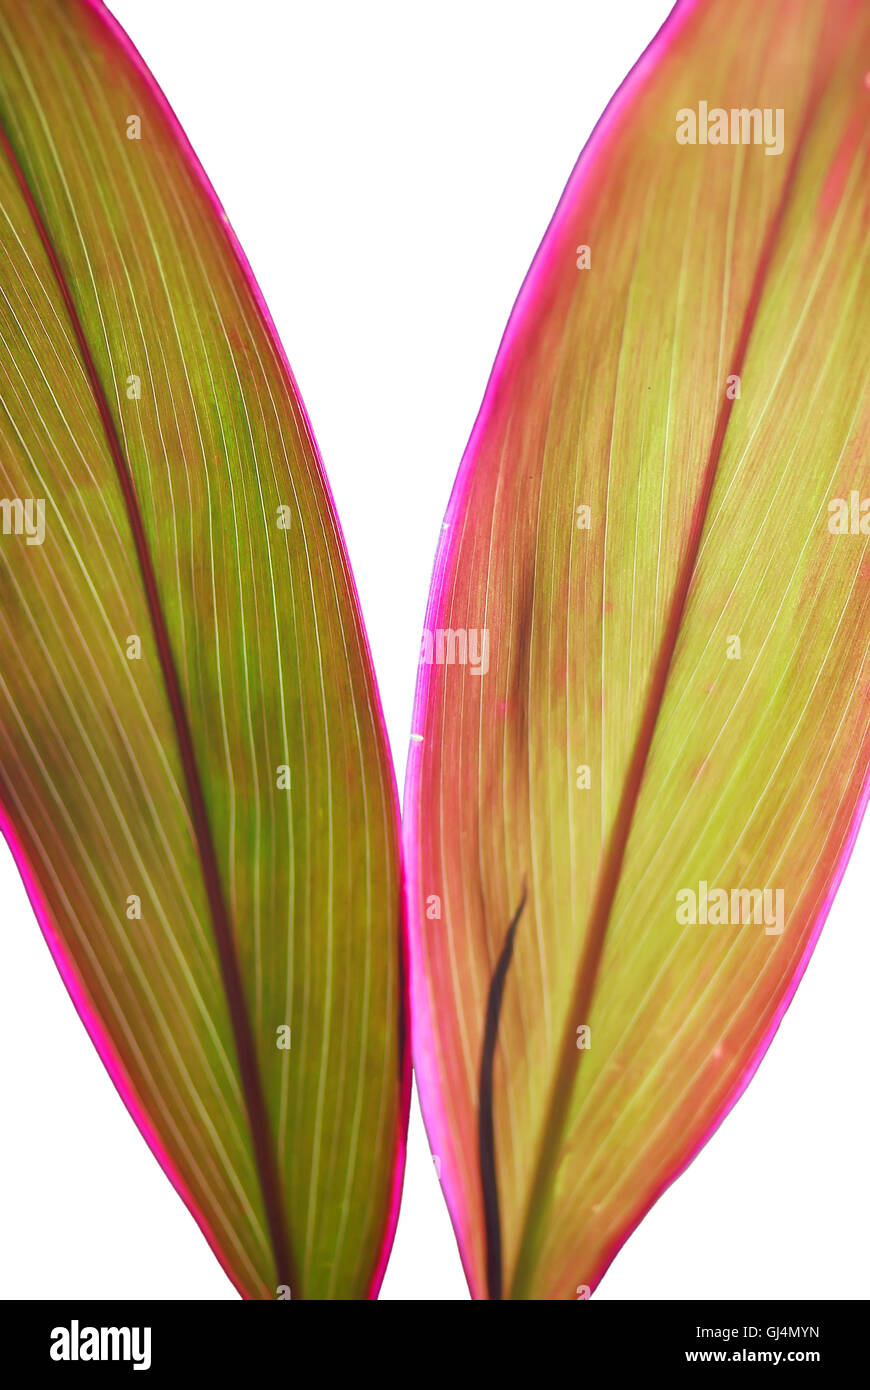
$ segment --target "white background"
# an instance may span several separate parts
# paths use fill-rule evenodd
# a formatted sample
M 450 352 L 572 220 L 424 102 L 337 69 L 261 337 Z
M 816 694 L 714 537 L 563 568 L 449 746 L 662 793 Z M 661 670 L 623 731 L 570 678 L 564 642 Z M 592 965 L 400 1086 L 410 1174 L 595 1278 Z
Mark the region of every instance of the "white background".
M 174 105 L 249 256 L 294 367 L 326 464 L 356 574 L 402 786 L 424 605 L 441 518 L 511 305 L 577 155 L 607 101 L 668 12 L 667 1 L 505 0 L 244 0 L 115 0 L 114 8 Z M 798 996 L 748 1093 L 688 1172 L 669 1190 L 620 1253 L 596 1296 L 604 1298 L 868 1297 L 868 1183 L 868 823 Z M 53 967 L 10 857 L 0 841 L 0 900 L 3 925 L 0 973 L 0 1060 L 5 1131 L 0 1149 L 0 1297 L 232 1298 L 235 1293 L 128 1117 L 81 1026 Z M 382 1298 L 460 1300 L 468 1295 L 415 1099 L 402 1213 Z

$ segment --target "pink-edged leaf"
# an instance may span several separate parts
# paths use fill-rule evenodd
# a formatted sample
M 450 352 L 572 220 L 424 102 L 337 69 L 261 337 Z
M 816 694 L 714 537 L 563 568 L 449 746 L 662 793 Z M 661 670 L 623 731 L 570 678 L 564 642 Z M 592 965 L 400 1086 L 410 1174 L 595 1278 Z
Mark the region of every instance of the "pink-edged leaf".
M 473 1297 L 568 1299 L 587 1296 L 636 1222 L 703 1144 L 743 1090 L 772 1038 L 819 935 L 867 803 L 870 478 L 868 463 L 867 211 L 870 12 L 857 0 L 703 0 L 679 5 L 609 106 L 576 167 L 511 317 L 446 516 L 428 610 L 405 798 L 414 1056 L 423 1109 Z
M 0 482 L 3 529 L 0 539 L 0 798 L 2 822 L 57 965 L 122 1097 L 237 1288 L 248 1298 L 362 1298 L 376 1296 L 395 1225 L 410 1085 L 403 1021 L 399 836 L 395 787 L 375 681 L 341 532 L 303 406 L 269 317 L 223 212 L 161 93 L 106 9 L 83 0 L 0 0 Z

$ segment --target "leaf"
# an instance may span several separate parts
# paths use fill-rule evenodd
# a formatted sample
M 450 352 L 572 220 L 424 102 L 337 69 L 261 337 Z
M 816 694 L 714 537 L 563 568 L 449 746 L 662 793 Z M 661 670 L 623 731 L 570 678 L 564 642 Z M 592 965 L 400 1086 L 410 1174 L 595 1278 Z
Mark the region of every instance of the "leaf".
M 94 3 L 0 3 L 0 251 L 0 494 L 4 498 L 0 550 L 0 784 L 5 830 L 58 967 L 122 1097 L 237 1288 L 249 1298 L 375 1297 L 395 1227 L 409 1089 L 402 1023 L 401 903 L 396 795 L 375 681 L 341 533 L 303 406 L 261 297 L 219 205 L 162 95 L 111 15 Z
M 762 6 L 748 0 L 680 4 L 607 109 L 574 172 L 514 309 L 448 509 L 427 614 L 405 801 L 414 1060 L 424 1115 L 474 1298 L 586 1298 L 629 1232 L 720 1123 L 758 1066 L 806 966 L 847 860 L 868 795 L 868 529 L 868 368 L 866 250 L 868 7 L 846 0 L 799 0 Z M 679 143 L 675 134 L 702 102 L 714 109 L 771 112 L 762 143 L 726 143 Z M 783 112 L 783 149 L 776 154 L 776 111 Z

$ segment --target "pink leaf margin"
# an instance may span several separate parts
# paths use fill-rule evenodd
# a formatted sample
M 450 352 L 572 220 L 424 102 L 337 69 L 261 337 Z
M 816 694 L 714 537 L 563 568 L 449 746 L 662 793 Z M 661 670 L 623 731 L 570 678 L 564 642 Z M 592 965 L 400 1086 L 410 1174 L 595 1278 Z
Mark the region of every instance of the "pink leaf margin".
M 222 1254 L 217 1238 L 162 1142 L 61 939 L 30 862 L 5 807 L 0 802 L 0 832 L 7 843 L 44 938 L 72 1002 L 123 1103 L 169 1181 L 191 1213 L 223 1270 L 245 1298 Z M 208 199 L 285 372 L 289 389 L 299 406 L 334 530 L 344 559 L 349 586 L 370 670 L 374 672 L 371 649 L 339 516 L 307 410 L 275 324 L 253 272 L 225 210 L 172 107 L 132 40 L 101 0 L 79 0 L 103 27 L 109 42 L 117 44 L 151 94 L 176 139 L 190 171 Z M 403 913 L 397 944 L 400 956 L 400 1050 L 401 1054 L 399 1112 L 400 1126 L 393 1163 L 389 1210 L 382 1243 L 367 1294 L 369 1301 L 378 1297 L 394 1241 L 401 1200 L 406 1159 L 411 1088 L 410 1009 L 410 952 L 407 916 Z M 400 806 L 380 690 L 372 680 L 376 716 L 384 752 L 389 763 L 395 826 L 400 824 Z
M 679 0 L 606 106 L 578 158 L 514 303 L 450 497 L 435 558 L 425 621 L 428 631 L 438 626 L 437 619 L 455 524 L 463 513 L 480 440 L 485 431 L 511 354 L 540 288 L 549 273 L 556 243 L 587 180 L 594 177 L 598 161 L 606 157 L 609 139 L 662 56 L 675 43 L 702 0 Z M 418 789 L 421 773 L 421 744 L 433 668 L 420 663 L 413 709 L 411 741 L 405 779 L 403 829 L 405 853 L 406 914 L 409 949 L 413 1063 L 426 1132 L 433 1154 L 448 1155 L 453 1149 L 437 1068 L 437 1050 L 427 1005 L 427 986 L 420 940 L 424 928 L 419 915 L 423 886 L 418 852 L 420 816 Z M 768 1029 L 711 1126 L 680 1167 L 645 1200 L 627 1228 L 605 1253 L 591 1279 L 590 1290 L 596 1287 L 620 1250 L 662 1195 L 686 1171 L 739 1101 L 756 1073 L 792 1001 L 817 944 L 852 853 L 870 798 L 870 771 L 869 767 L 852 824 L 834 866 L 830 882 L 802 957 Z M 441 1180 L 467 1282 L 473 1288 L 469 1254 L 460 1235 L 470 1224 L 449 1181 Z

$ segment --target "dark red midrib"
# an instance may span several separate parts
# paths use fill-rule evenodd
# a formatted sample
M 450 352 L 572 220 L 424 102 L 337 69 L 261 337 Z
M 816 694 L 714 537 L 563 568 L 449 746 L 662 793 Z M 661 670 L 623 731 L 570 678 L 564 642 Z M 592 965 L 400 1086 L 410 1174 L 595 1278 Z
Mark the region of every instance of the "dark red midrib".
M 478 1153 L 484 1221 L 488 1299 L 494 1301 L 501 1300 L 503 1284 L 500 1217 L 498 1202 L 497 1161 L 494 1127 L 494 1067 L 500 1014 L 505 984 L 513 955 L 515 933 L 526 902 L 526 888 L 524 883 L 522 896 L 509 926 L 489 987 L 479 1071 Z
M 567 1025 L 560 1046 L 560 1057 L 526 1210 L 515 1269 L 519 1269 L 533 1230 L 534 1214 L 545 1198 L 557 1159 L 578 1067 L 585 1053 L 576 1051 L 576 1022 L 588 1021 L 610 919 L 640 791 L 681 628 L 734 401 L 725 396 L 720 405 L 699 495 L 694 510 L 685 554 L 677 576 L 670 613 L 652 676 L 641 724 L 624 783 L 617 812 L 593 901 L 586 947 L 581 960 Z M 728 375 L 740 375 L 808 133 L 821 98 L 824 83 L 819 81 L 807 104 L 778 204 L 763 244 Z
M 240 969 L 193 741 L 134 482 L 85 331 L 52 240 L 4 126 L 0 120 L 0 140 L 48 258 L 73 329 L 117 473 L 134 542 L 155 641 L 179 749 L 200 865 L 203 877 L 236 1049 L 244 1099 L 278 1282 L 289 1287 L 295 1300 L 302 1297 L 291 1252 L 277 1161 Z

